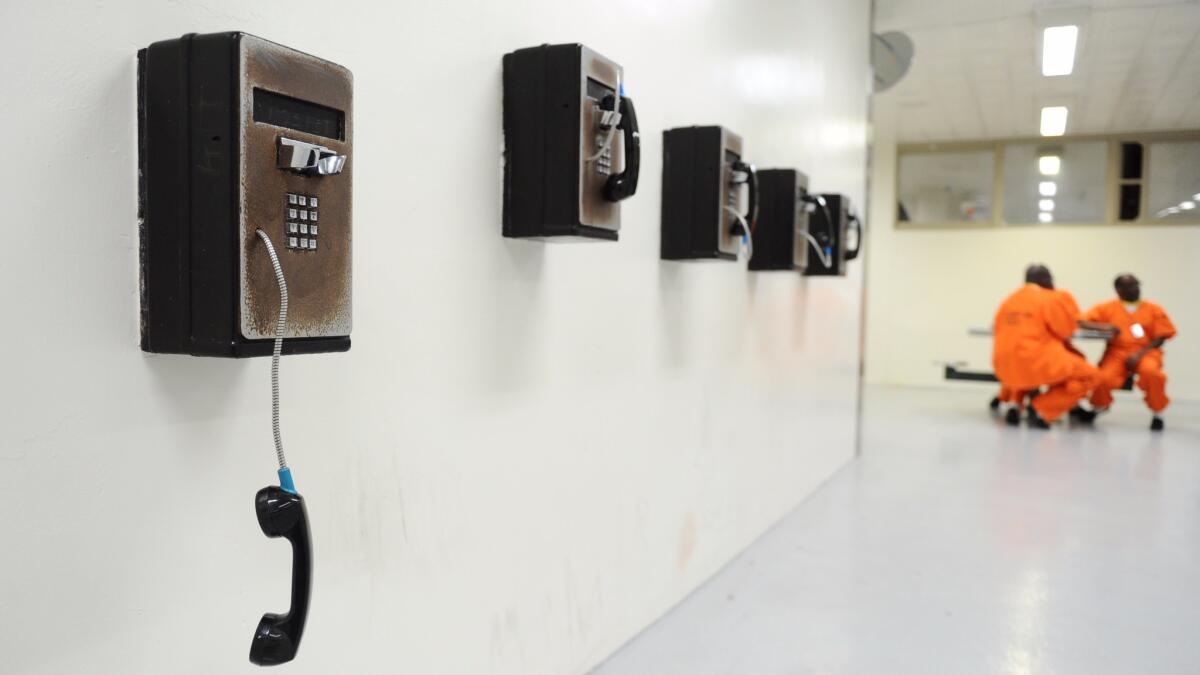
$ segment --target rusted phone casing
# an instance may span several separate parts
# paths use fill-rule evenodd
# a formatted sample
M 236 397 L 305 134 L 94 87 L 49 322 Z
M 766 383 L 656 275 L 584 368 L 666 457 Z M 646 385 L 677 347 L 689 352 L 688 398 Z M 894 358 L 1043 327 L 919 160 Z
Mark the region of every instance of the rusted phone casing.
M 661 245 L 661 258 L 671 260 L 699 259 L 736 260 L 740 244 L 738 235 L 733 231 L 738 218 L 729 209 L 740 211 L 740 185 L 733 181 L 734 164 L 743 158 L 743 142 L 740 136 L 720 126 L 696 126 L 666 130 L 663 136 L 663 183 Z
M 625 153 L 623 136 L 615 131 L 604 162 L 595 157 L 607 132 L 600 130 L 600 104 L 606 95 L 618 94 L 623 76 L 621 65 L 578 43 L 525 48 L 506 54 L 503 59 L 503 111 L 504 157 L 502 229 L 504 236 L 548 240 L 617 240 L 621 224 L 621 203 L 603 198 L 603 190 L 610 175 L 624 170 Z
M 758 214 L 753 236 L 753 254 L 747 267 L 753 271 L 770 271 L 775 270 L 802 271 L 807 267 L 809 245 L 806 237 L 809 227 L 809 215 L 803 198 L 807 195 L 808 179 L 804 173 L 794 169 L 767 169 L 756 172 L 760 192 Z
M 344 67 L 242 32 L 195 35 L 155 43 L 139 52 L 138 86 L 142 300 L 142 347 L 145 351 L 241 357 L 271 354 L 280 293 L 268 254 L 255 232 L 261 228 L 273 241 L 288 285 L 289 307 L 284 354 L 349 350 L 352 321 L 352 75 Z M 346 158 L 339 174 L 323 175 L 278 168 L 280 139 L 315 144 Z M 316 197 L 317 205 L 303 211 L 315 218 L 320 234 L 312 234 L 313 250 L 289 245 L 288 222 L 298 225 L 299 204 L 288 204 L 289 196 Z
M 835 193 L 823 193 L 824 207 L 817 206 L 810 214 L 810 232 L 821 246 L 829 251 L 830 266 L 826 266 L 819 256 L 811 248 L 808 252 L 808 262 L 805 272 L 805 276 L 845 276 L 847 272 L 847 261 L 857 257 L 858 251 L 848 251 L 847 236 L 853 208 L 848 196 Z M 858 236 L 858 244 L 861 245 L 861 229 Z

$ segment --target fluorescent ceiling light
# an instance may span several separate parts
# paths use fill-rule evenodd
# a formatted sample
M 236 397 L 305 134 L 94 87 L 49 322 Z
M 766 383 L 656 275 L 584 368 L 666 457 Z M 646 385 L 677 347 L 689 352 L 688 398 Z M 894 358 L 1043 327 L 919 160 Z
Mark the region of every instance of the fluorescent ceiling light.
M 1053 215 L 1048 212 L 1040 212 L 1038 216 L 1039 223 L 1048 223 L 1053 222 Z
M 1039 201 L 1039 209 L 1042 211 L 1053 211 L 1055 207 L 1055 202 L 1051 199 L 1043 199 Z
M 1039 183 L 1039 194 L 1045 197 L 1052 197 L 1056 195 L 1057 191 L 1056 183 L 1052 181 L 1044 181 Z
M 1180 203 L 1179 207 L 1184 210 L 1191 210 L 1196 207 L 1196 203 L 1192 201 L 1185 201 Z
M 1192 195 L 1193 200 L 1195 200 L 1200 201 L 1200 193 L 1199 193 Z
M 1047 27 L 1043 33 L 1042 74 L 1048 77 L 1070 75 L 1073 70 L 1079 27 L 1074 25 Z
M 1041 108 L 1041 115 L 1040 132 L 1042 136 L 1060 136 L 1064 134 L 1066 126 L 1068 114 L 1068 109 L 1064 106 L 1050 106 Z
M 1053 155 L 1040 156 L 1038 162 L 1039 166 L 1039 170 L 1042 175 L 1058 175 L 1061 165 L 1061 160 L 1059 156 Z

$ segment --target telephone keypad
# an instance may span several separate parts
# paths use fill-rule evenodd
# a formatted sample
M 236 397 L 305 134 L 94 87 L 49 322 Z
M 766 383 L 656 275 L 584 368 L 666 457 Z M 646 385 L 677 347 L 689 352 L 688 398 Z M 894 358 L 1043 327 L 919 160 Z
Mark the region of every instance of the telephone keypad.
M 596 136 L 596 149 L 605 148 L 596 160 L 596 170 L 598 174 L 607 176 L 612 174 L 612 150 L 611 143 L 606 147 L 604 147 L 609 138 L 609 131 L 603 128 L 600 131 Z
M 318 220 L 318 212 L 315 208 L 318 204 L 318 198 L 314 196 L 295 193 L 287 193 L 284 214 L 288 249 L 300 251 L 315 251 L 317 247 L 317 240 L 318 228 L 314 221 Z M 297 209 L 295 206 L 306 207 Z M 307 236 L 294 236 L 298 234 Z

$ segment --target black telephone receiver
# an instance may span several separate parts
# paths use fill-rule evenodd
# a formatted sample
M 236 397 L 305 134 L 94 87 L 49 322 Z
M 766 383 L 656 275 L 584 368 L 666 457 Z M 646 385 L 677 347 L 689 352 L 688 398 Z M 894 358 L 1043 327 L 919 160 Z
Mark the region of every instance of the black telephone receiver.
M 854 224 L 855 236 L 855 248 L 846 252 L 844 259 L 848 261 L 856 259 L 861 251 L 862 239 L 862 223 L 857 215 L 851 214 L 848 219 Z
M 604 197 L 610 201 L 619 201 L 633 196 L 636 192 L 639 179 L 640 165 L 640 134 L 634 105 L 631 99 L 623 96 L 620 100 L 620 112 L 621 118 L 618 127 L 623 134 L 625 162 L 624 169 L 621 173 L 610 176 L 605 184 Z M 615 104 L 615 97 L 608 95 L 601 105 L 611 110 Z
M 267 613 L 262 616 L 252 641 L 249 658 L 252 663 L 262 666 L 277 665 L 291 661 L 296 655 L 304 629 L 310 600 L 312 563 L 311 540 L 303 496 L 276 486 L 268 486 L 258 491 L 255 500 L 255 509 L 260 526 L 265 535 L 270 538 L 285 537 L 291 542 L 293 553 L 290 609 L 284 614 Z
M 756 169 L 754 165 L 737 159 L 732 166 L 734 171 L 745 173 L 748 186 L 748 208 L 743 220 L 752 233 L 756 223 L 758 208 L 758 178 Z M 735 232 L 741 226 L 734 224 Z M 749 235 L 750 231 L 743 234 Z

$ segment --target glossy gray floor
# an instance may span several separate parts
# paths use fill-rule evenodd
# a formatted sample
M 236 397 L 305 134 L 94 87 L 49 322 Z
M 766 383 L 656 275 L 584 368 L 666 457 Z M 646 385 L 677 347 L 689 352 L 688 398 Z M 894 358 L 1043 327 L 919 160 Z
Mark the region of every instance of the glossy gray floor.
M 887 674 L 981 673 L 1066 675 L 1200 673 L 1200 405 L 1176 403 L 1169 412 L 1167 432 L 1151 435 L 1142 402 L 1126 394 L 1094 430 L 1057 428 L 1048 432 L 1007 428 L 990 419 L 982 407 L 989 390 L 967 385 L 955 390 L 868 388 L 864 407 L 863 454 L 710 581 L 594 671 L 594 675 L 750 675 L 826 673 Z

